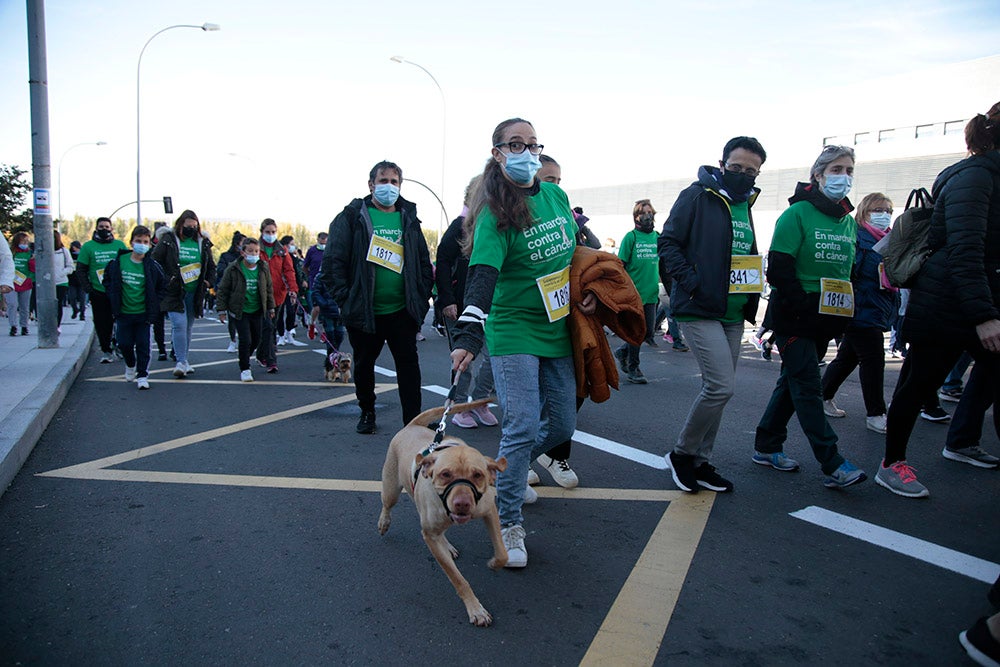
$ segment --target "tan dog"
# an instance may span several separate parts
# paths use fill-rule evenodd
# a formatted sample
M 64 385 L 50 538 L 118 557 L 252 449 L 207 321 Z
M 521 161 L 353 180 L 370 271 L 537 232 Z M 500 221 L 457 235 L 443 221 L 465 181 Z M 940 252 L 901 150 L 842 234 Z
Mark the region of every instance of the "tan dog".
M 331 382 L 335 382 L 339 380 L 345 383 L 350 383 L 352 379 L 352 372 L 353 358 L 350 352 L 338 352 L 329 355 L 327 360 L 325 374 L 326 379 Z
M 495 461 L 455 437 L 445 436 L 437 449 L 429 452 L 435 433 L 426 426 L 442 418 L 444 407 L 422 412 L 394 436 L 389 446 L 382 472 L 382 508 L 378 523 L 379 534 L 385 534 L 391 523 L 391 510 L 398 501 L 401 490 L 406 489 L 411 495 L 419 514 L 424 541 L 464 602 L 470 622 L 478 626 L 489 626 L 493 618 L 479 601 L 455 564 L 458 552 L 443 535 L 452 524 L 464 524 L 474 518 L 484 519 L 495 552 L 487 565 L 492 569 L 502 568 L 507 562 L 507 552 L 502 540 L 495 491 L 496 473 L 506 469 L 506 458 Z M 490 399 L 453 406 L 450 413 L 464 412 L 488 403 Z

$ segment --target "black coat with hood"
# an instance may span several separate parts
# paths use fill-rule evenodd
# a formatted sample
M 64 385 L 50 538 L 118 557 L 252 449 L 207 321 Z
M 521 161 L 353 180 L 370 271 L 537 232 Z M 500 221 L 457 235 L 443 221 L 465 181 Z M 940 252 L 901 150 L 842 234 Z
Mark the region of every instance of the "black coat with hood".
M 352 201 L 331 223 L 319 279 L 325 281 L 327 291 L 340 307 L 342 320 L 345 325 L 369 333 L 375 333 L 375 319 L 373 302 L 375 285 L 375 264 L 366 260 L 374 227 L 367 208 L 374 206 L 370 195 Z M 401 216 L 403 255 L 403 273 L 406 310 L 418 326 L 422 323 L 429 309 L 429 301 L 434 280 L 428 249 L 416 211 L 416 205 L 399 196 L 395 205 Z
M 152 258 L 162 266 L 168 280 L 166 296 L 161 302 L 161 310 L 165 312 L 184 312 L 184 285 L 181 273 L 179 253 L 179 242 L 173 229 L 169 227 L 161 227 L 156 233 L 157 242 L 151 252 Z M 207 234 L 203 230 L 198 241 L 201 253 L 201 272 L 194 294 L 194 309 L 195 317 L 203 317 L 206 283 L 215 285 L 215 265 L 211 249 L 213 245 Z
M 934 251 L 921 268 L 914 283 L 901 332 L 907 342 L 946 343 L 967 346 L 979 345 L 974 326 L 993 319 L 1000 319 L 1000 151 L 994 150 L 985 154 L 964 159 L 941 172 L 934 183 L 932 192 L 935 202 L 930 231 L 930 244 Z
M 728 305 L 733 234 L 731 204 L 734 200 L 722 187 L 714 175 L 719 169 L 703 165 L 698 172 L 698 180 L 681 192 L 671 209 L 657 242 L 658 253 L 663 267 L 673 279 L 670 295 L 672 317 L 684 316 L 702 319 L 720 319 L 725 315 Z M 743 310 L 744 320 L 754 324 L 760 295 L 750 294 Z M 750 227 L 754 229 L 751 209 L 760 191 L 753 187 L 747 200 Z M 750 254 L 757 254 L 756 230 Z
M 820 292 L 806 292 L 798 278 L 795 257 L 787 253 L 770 251 L 768 255 L 767 280 L 773 288 L 764 321 L 764 326 L 780 335 L 808 338 L 818 341 L 828 341 L 843 334 L 850 322 L 851 318 L 819 313 Z M 847 197 L 836 203 L 822 193 L 816 183 L 800 183 L 796 187 L 794 194 L 788 200 L 790 205 L 799 202 L 807 202 L 823 214 L 842 224 L 851 219 L 849 215 L 854 208 Z M 852 251 L 851 258 L 857 254 Z
M 146 253 L 143 257 L 142 264 L 145 277 L 145 303 L 147 323 L 152 324 L 162 317 L 161 312 L 161 302 L 165 294 L 167 282 L 164 272 L 159 263 L 153 260 L 150 253 Z M 107 264 L 102 280 L 113 316 L 117 318 L 121 316 L 122 297 L 123 289 L 120 262 L 132 260 L 127 257 L 131 254 L 131 250 L 121 250 L 116 258 Z

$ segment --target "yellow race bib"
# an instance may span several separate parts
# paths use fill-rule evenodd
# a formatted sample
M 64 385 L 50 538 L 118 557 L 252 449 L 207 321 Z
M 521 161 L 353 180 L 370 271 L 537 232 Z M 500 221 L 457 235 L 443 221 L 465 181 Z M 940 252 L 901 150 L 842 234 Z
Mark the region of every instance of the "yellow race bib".
M 196 281 L 200 275 L 200 263 L 192 263 L 180 267 L 180 270 L 183 282 L 186 285 Z
M 820 314 L 848 317 L 853 317 L 854 311 L 854 300 L 853 287 L 850 281 L 826 278 L 821 278 L 821 295 L 819 307 Z
M 569 298 L 570 294 L 569 283 L 569 266 L 562 270 L 541 277 L 536 280 L 550 324 L 569 316 Z
M 764 289 L 763 266 L 763 259 L 761 255 L 732 255 L 731 260 L 729 294 L 748 293 L 762 293 Z
M 367 260 L 368 261 L 399 274 L 402 274 L 403 262 L 403 246 L 399 244 L 379 236 L 373 234 L 368 251 Z

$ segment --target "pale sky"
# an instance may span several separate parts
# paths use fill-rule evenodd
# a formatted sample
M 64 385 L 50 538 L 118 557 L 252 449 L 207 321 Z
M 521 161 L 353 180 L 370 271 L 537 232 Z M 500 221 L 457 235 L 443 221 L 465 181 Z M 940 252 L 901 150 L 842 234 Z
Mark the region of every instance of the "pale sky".
M 142 199 L 172 195 L 176 211 L 190 207 L 209 220 L 274 218 L 322 229 L 352 198 L 367 194 L 367 171 L 382 158 L 398 162 L 407 176 L 442 191 L 442 103 L 437 89 L 424 71 L 388 60 L 398 54 L 430 70 L 445 92 L 447 121 L 444 199 L 450 217 L 458 214 L 465 185 L 489 157 L 490 135 L 497 122 L 516 115 L 532 121 L 546 150 L 562 164 L 564 189 L 694 175 L 696 165 L 713 162 L 724 139 L 737 134 L 756 135 L 769 150 L 769 167 L 810 163 L 825 136 L 853 131 L 862 118 L 877 118 L 887 97 L 906 93 L 873 89 L 869 98 L 849 98 L 841 92 L 859 83 L 1000 53 L 1000 4 L 996 0 L 788 2 L 728 1 L 689 3 L 590 0 L 506 3 L 295 0 L 283 3 L 270 0 L 49 0 L 46 4 L 53 214 L 59 202 L 58 163 L 63 156 L 62 215 L 104 215 L 135 198 L 136 63 L 144 42 L 157 31 L 172 24 L 220 23 L 221 32 L 173 29 L 152 40 L 142 62 Z M 31 170 L 31 146 L 25 2 L 0 0 L 0 105 L 0 161 Z M 417 185 L 404 183 L 402 195 L 417 202 L 424 223 L 438 225 L 438 204 Z M 949 96 L 948 81 L 927 82 L 929 94 Z M 163 219 L 162 206 L 143 204 L 144 218 Z M 65 153 L 74 143 L 107 141 L 106 147 L 84 146 Z M 118 215 L 135 216 L 134 206 Z

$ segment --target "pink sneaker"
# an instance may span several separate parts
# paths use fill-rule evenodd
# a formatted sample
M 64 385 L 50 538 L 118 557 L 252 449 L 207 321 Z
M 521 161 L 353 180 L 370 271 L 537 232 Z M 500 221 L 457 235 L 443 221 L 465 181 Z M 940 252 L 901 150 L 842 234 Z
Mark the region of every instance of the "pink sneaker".
M 489 427 L 498 425 L 498 420 L 495 415 L 491 412 L 487 406 L 481 406 L 471 410 L 471 414 L 475 416 L 483 426 Z
M 673 337 L 668 333 L 664 333 L 662 339 L 664 341 L 668 343 L 673 343 Z
M 455 414 L 452 418 L 452 423 L 459 427 L 468 429 L 475 428 L 478 426 L 477 422 L 469 412 Z

